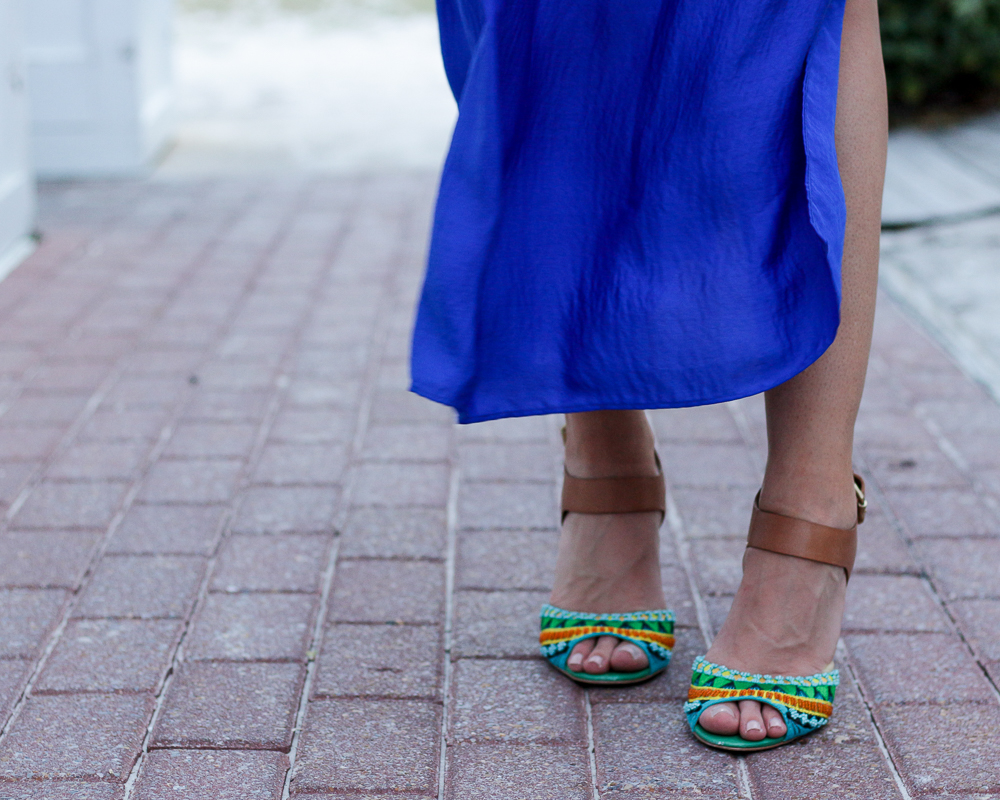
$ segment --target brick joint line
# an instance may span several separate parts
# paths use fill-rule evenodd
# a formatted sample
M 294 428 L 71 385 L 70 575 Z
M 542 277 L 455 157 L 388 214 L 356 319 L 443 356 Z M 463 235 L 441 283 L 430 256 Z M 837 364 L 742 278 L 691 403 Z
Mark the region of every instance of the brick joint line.
M 93 554 L 76 587 L 72 593 L 72 599 L 66 603 L 58 622 L 49 635 L 33 668 L 5 723 L 0 729 L 0 744 L 2 744 L 30 696 L 31 691 L 69 622 L 73 611 L 93 575 L 129 505 L 138 492 L 145 473 L 139 471 L 122 501 L 121 506 L 110 522 L 99 546 Z M 210 248 L 207 244 L 198 257 L 193 258 L 174 288 L 161 303 L 159 312 L 153 317 L 157 320 L 161 319 L 170 305 L 180 293 L 180 287 L 201 265 Z M 78 435 L 100 401 L 94 402 L 92 396 L 70 428 L 74 436 Z M 157 443 L 146 457 L 146 466 L 152 463 L 165 448 L 171 427 L 169 423 L 161 431 Z M 59 451 L 56 447 L 38 468 L 32 479 L 37 482 L 38 477 L 51 465 Z M 120 356 L 110 373 L 108 380 L 124 371 L 123 365 L 129 357 L 129 352 Z M 228 228 L 233 226 L 239 217 L 238 212 L 233 211 L 227 221 Z M 29 484 L 19 498 L 22 504 L 33 484 Z M 178 402 L 174 417 L 175 421 L 183 404 Z M 5 515 L 3 531 L 12 515 Z M 68 435 L 61 441 L 69 447 Z M 95 396 L 105 388 L 103 381 Z M 170 226 L 166 222 L 164 229 Z
M 295 779 L 299 747 L 306 722 L 319 655 L 324 643 L 326 623 L 339 555 L 340 533 L 345 527 L 358 477 L 357 467 L 360 462 L 377 384 L 378 371 L 385 349 L 388 332 L 385 319 L 386 310 L 392 291 L 391 283 L 382 287 L 374 316 L 374 321 L 369 339 L 370 354 L 362 381 L 361 396 L 349 448 L 347 475 L 337 509 L 332 522 L 335 534 L 334 544 L 330 549 L 321 584 L 321 597 L 310 641 L 305 680 L 296 710 L 288 756 L 288 765 L 282 785 L 281 800 L 288 800 L 291 793 L 291 782 Z M 351 229 L 347 224 L 338 242 L 339 247 Z M 356 201 L 349 218 L 353 219 L 358 212 L 359 201 Z M 398 266 L 399 252 L 392 259 L 394 267 Z
M 461 478 L 460 471 L 454 459 L 454 437 L 451 437 L 450 449 L 452 453 L 452 461 L 446 513 L 447 528 L 445 570 L 445 614 L 443 636 L 443 663 L 442 694 L 443 704 L 439 744 L 438 789 L 437 796 L 438 800 L 446 800 L 450 712 L 452 701 L 453 668 L 452 657 L 455 577 L 457 547 L 458 501 Z
M 208 558 L 198 590 L 185 618 L 181 633 L 176 642 L 165 678 L 155 694 L 153 713 L 145 730 L 141 746 L 124 787 L 123 800 L 131 800 L 149 749 L 149 743 L 156 725 L 162 714 L 169 690 L 184 656 L 184 644 L 199 610 L 208 595 L 219 549 L 242 498 L 241 493 L 246 487 L 279 409 L 284 391 L 280 378 L 274 382 L 268 404 L 250 452 L 241 468 L 228 505 L 228 510 L 223 522 L 222 535 L 217 537 L 212 552 Z M 240 297 L 231 307 L 227 323 L 222 325 L 214 338 L 216 342 L 224 340 L 256 286 L 258 278 L 268 266 L 287 234 L 275 232 L 271 237 L 268 246 L 262 248 L 246 280 Z M 297 202 L 291 204 L 285 219 L 292 219 L 305 203 L 309 192 L 308 187 L 299 188 Z M 294 349 L 294 340 L 287 344 L 282 355 L 281 362 L 287 361 Z M 203 365 L 216 356 L 215 348 L 210 348 Z M 179 417 L 185 404 L 180 404 L 175 419 Z M 285 226 L 279 226 L 275 231 L 285 231 Z M 281 374 L 280 365 L 276 371 Z

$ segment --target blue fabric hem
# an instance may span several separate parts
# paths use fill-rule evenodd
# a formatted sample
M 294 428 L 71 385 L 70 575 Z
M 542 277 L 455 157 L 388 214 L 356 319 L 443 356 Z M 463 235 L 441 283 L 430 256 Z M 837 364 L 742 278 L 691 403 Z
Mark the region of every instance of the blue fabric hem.
M 457 408 L 459 424 L 472 424 L 500 419 L 565 413 L 576 413 L 603 410 L 630 410 L 637 409 L 648 410 L 693 407 L 723 403 L 756 395 L 774 388 L 799 374 L 818 360 L 832 344 L 836 335 L 836 329 L 817 350 L 809 353 L 803 360 L 778 375 L 777 380 L 770 376 L 767 381 L 747 387 L 730 394 L 665 401 L 651 398 L 599 403 L 564 403 L 521 409 L 508 409 L 475 413 L 467 413 Z M 448 391 L 413 380 L 410 387 L 410 391 L 429 400 L 454 408 L 454 399 L 449 397 Z

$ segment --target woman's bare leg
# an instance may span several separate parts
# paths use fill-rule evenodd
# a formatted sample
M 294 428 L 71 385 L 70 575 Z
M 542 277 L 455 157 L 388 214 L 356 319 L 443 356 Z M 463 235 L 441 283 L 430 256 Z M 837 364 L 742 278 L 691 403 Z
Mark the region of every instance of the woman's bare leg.
M 557 560 L 556 575 L 551 601 L 556 606 L 572 610 L 603 613 L 658 609 L 664 608 L 658 553 L 659 512 L 641 512 L 620 514 L 569 514 L 563 524 Z M 643 411 L 599 411 L 567 415 L 566 468 L 570 474 L 580 478 L 654 476 L 658 473 L 654 457 L 653 435 Z M 625 672 L 644 669 L 649 662 L 640 648 L 611 636 L 581 641 L 571 653 L 567 664 L 571 670 L 596 674 L 613 669 Z
M 766 394 L 769 451 L 760 504 L 766 510 L 848 530 L 855 523 L 856 511 L 851 469 L 854 426 L 862 392 L 869 353 L 877 282 L 881 201 L 886 152 L 887 120 L 885 80 L 881 54 L 876 0 L 847 0 L 842 43 L 836 130 L 838 159 L 847 201 L 847 222 L 842 278 L 841 324 L 833 346 L 809 369 Z M 711 661 L 754 673 L 806 675 L 826 670 L 833 658 L 843 616 L 846 579 L 841 568 L 749 548 L 744 558 L 744 576 L 730 612 L 707 656 Z M 711 732 L 754 740 L 785 734 L 784 724 L 776 710 L 752 701 L 714 705 L 701 714 L 700 723 Z

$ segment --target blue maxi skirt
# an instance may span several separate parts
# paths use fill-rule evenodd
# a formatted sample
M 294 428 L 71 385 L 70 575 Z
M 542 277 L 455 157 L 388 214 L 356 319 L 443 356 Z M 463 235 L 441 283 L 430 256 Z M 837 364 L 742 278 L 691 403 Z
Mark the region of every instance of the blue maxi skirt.
M 444 65 L 460 111 L 440 185 L 427 270 L 413 337 L 412 391 L 456 408 L 461 422 L 556 412 L 690 406 L 731 400 L 772 388 L 806 368 L 830 346 L 838 328 L 845 205 L 833 144 L 843 0 L 437 0 Z

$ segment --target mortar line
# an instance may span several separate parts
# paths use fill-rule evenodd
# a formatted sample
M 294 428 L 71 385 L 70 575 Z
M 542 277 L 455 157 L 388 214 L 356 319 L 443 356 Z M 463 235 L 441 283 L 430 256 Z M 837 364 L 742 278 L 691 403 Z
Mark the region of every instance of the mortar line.
M 970 464 L 961 454 L 935 421 L 929 417 L 923 409 L 918 406 L 914 408 L 914 414 L 921 422 L 924 427 L 935 441 L 946 457 L 951 461 L 953 465 L 967 477 L 977 490 L 983 488 L 978 482 Z
M 6 511 L 1 524 L 4 531 L 39 483 L 47 470 L 71 447 L 76 437 L 118 380 L 127 372 L 128 361 L 133 352 L 124 352 L 116 358 L 105 377 L 91 395 L 84 407 L 69 425 L 63 435 L 24 481 L 20 491 Z M 102 303 L 119 278 L 120 274 L 106 282 L 89 302 L 62 327 L 63 336 L 48 343 L 44 353 L 40 355 L 39 363 L 22 378 L 17 389 L 6 396 L 0 406 L 0 419 L 7 412 L 16 400 L 20 398 L 31 381 L 41 370 L 46 360 L 51 357 L 54 344 L 72 339 L 83 321 Z M 138 262 L 163 241 L 175 220 L 169 219 L 164 221 L 135 257 Z M 192 261 L 178 283 L 183 282 L 195 271 L 208 247 L 206 246 Z M 159 320 L 177 294 L 172 290 L 161 302 L 155 319 Z M 135 346 L 139 344 L 138 335 L 134 341 Z M 91 244 L 101 233 L 90 239 Z M 230 215 L 232 221 L 236 215 Z
M 389 334 L 385 324 L 386 307 L 394 293 L 395 277 L 393 272 L 384 284 L 376 306 L 369 341 L 369 357 L 361 384 L 359 403 L 352 436 L 348 446 L 347 475 L 338 507 L 331 520 L 335 538 L 323 576 L 320 605 L 314 625 L 307 658 L 306 676 L 294 719 L 287 767 L 282 787 L 282 800 L 288 800 L 297 765 L 299 747 L 305 725 L 320 652 L 323 645 L 332 589 L 335 581 L 340 549 L 340 536 L 347 523 L 358 474 L 355 468 L 361 459 L 375 395 L 378 385 L 378 377 Z M 354 220 L 361 205 L 364 188 L 362 183 L 358 188 L 350 218 Z M 401 253 L 396 249 L 391 257 L 391 265 L 398 270 Z M 350 226 L 346 224 L 338 243 L 338 249 L 346 236 Z M 400 243 L 405 239 L 405 225 L 400 225 Z
M 307 653 L 306 675 L 293 723 L 292 738 L 288 754 L 288 765 L 282 785 L 282 800 L 288 800 L 290 793 L 290 783 L 294 776 L 294 771 L 309 701 L 317 667 L 319 653 L 334 580 L 340 542 L 339 537 L 335 537 L 329 551 L 321 582 L 321 595 Z
M 706 647 L 710 647 L 715 634 L 707 606 L 694 577 L 695 573 L 685 528 L 682 517 L 671 489 L 668 483 L 666 490 L 666 503 L 667 507 L 666 520 L 669 528 L 673 534 L 675 544 L 682 567 L 687 577 L 696 612 L 696 616 Z M 754 441 L 749 424 L 741 408 L 733 410 L 733 403 L 726 404 L 741 435 L 744 448 L 749 451 L 751 460 L 757 466 L 754 450 Z M 744 755 L 731 756 L 735 763 L 738 790 L 744 800 L 753 800 L 753 792 Z
M 694 577 L 694 571 L 689 550 L 689 545 L 681 516 L 669 484 L 666 489 L 666 521 L 668 529 L 672 532 L 676 549 L 690 589 L 695 607 L 696 617 L 706 648 L 710 646 L 715 634 L 707 606 Z
M 94 293 L 94 297 L 66 322 L 59 327 L 63 337 L 50 339 L 42 352 L 38 354 L 38 363 L 24 373 L 14 388 L 8 391 L 0 401 L 0 419 L 6 414 L 41 369 L 45 360 L 51 356 L 53 344 L 73 338 L 73 333 L 84 319 L 105 299 L 107 291 L 113 287 L 121 276 L 121 271 L 101 285 L 101 290 Z M 57 264 L 42 270 L 42 275 L 52 281 L 58 278 L 59 272 L 81 256 L 90 254 L 90 248 L 112 229 L 127 214 L 122 213 L 105 220 L 87 239 L 65 254 Z M 143 245 L 137 259 L 146 254 L 165 238 L 165 234 L 176 221 L 172 217 L 163 220 L 160 226 Z M 51 459 L 47 456 L 23 483 L 28 486 L 37 474 L 49 465 Z M 3 314 L 8 317 L 17 305 L 28 300 L 25 294 L 9 307 L 3 309 Z M 45 245 L 39 245 L 32 253 Z M 115 365 L 122 360 L 119 356 Z M 4 275 L 1 281 L 8 277 Z
M 867 715 L 878 747 L 886 763 L 903 800 L 913 800 L 910 795 L 889 751 L 869 700 L 849 658 L 845 656 L 844 661 L 853 686 L 861 699 Z M 847 655 L 847 649 L 842 639 L 839 643 Z
M 763 477 L 766 465 L 760 461 L 757 449 L 758 442 L 742 404 L 742 400 L 735 400 L 724 403 L 734 422 L 747 450 L 749 458 L 753 464 L 759 476 Z
M 877 481 L 873 477 L 870 481 L 874 489 L 874 494 L 891 520 L 898 536 L 902 541 L 906 549 L 921 570 L 920 578 L 930 592 L 933 599 L 951 623 L 952 628 L 984 677 L 995 700 L 1000 704 L 1000 688 L 966 636 L 943 594 L 938 587 L 934 576 L 924 567 L 922 558 L 914 543 L 903 532 L 905 527 L 885 498 Z M 989 490 L 979 481 L 971 467 L 936 423 L 918 407 L 912 410 L 944 454 L 953 464 L 970 482 L 977 496 L 991 496 Z M 872 475 L 871 469 L 867 469 L 868 475 Z
M 601 795 L 598 782 L 596 755 L 596 737 L 593 722 L 593 709 L 590 689 L 585 688 L 583 693 L 587 739 L 588 760 L 590 772 L 592 799 L 601 800 Z
M 443 638 L 444 643 L 442 693 L 443 703 L 439 746 L 438 791 L 438 800 L 444 800 L 447 787 L 448 743 L 450 728 L 451 697 L 453 678 L 452 648 L 453 644 L 454 596 L 457 546 L 458 502 L 461 481 L 461 472 L 456 458 L 454 434 L 449 448 L 451 452 L 451 471 L 447 504 L 447 530 L 445 568 L 445 612 Z
M 358 435 L 359 430 L 363 431 L 367 426 L 374 393 L 374 376 L 366 375 L 362 390 L 362 396 L 355 422 L 355 434 L 352 438 L 348 460 L 350 466 L 338 509 L 334 516 L 333 525 L 335 537 L 329 553 L 321 584 L 321 597 L 308 650 L 306 677 L 294 720 L 291 743 L 288 755 L 288 764 L 282 788 L 282 800 L 288 800 L 297 762 L 299 746 L 306 719 L 320 651 L 322 647 L 332 591 L 336 575 L 340 546 L 340 534 L 344 527 L 357 481 L 357 472 L 353 467 L 357 462 L 363 446 L 364 434 Z M 378 340 L 378 345 L 372 348 L 373 357 L 369 365 L 380 362 L 384 341 L 376 324 L 372 338 Z
M 874 713 L 874 707 L 866 692 L 864 685 L 857 674 L 851 661 L 849 648 L 841 634 L 837 644 L 838 655 L 842 660 L 864 707 L 870 723 L 872 734 L 888 768 L 904 800 L 911 800 L 902 778 L 902 774 L 885 743 L 884 738 Z M 854 460 L 860 471 L 867 474 L 866 487 L 866 496 L 877 500 L 889 518 L 896 533 L 916 563 L 923 569 L 912 544 L 908 538 L 902 534 L 902 526 L 890 505 L 885 499 L 878 481 L 870 469 L 862 454 L 855 453 Z M 932 588 L 933 599 L 941 606 L 940 599 Z M 921 574 L 921 580 L 926 583 L 926 574 Z
M 746 798 L 753 798 L 751 779 L 745 756 L 739 755 L 735 757 L 736 764 L 737 782 L 739 789 L 740 796 Z
M 184 645 L 193 623 L 209 591 L 219 551 L 226 537 L 228 528 L 242 499 L 241 494 L 246 487 L 280 407 L 284 389 L 280 364 L 286 362 L 289 354 L 294 352 L 297 337 L 293 337 L 286 346 L 277 368 L 270 398 L 253 443 L 237 478 L 212 551 L 206 559 L 205 569 L 193 602 L 184 618 L 181 631 L 171 653 L 170 664 L 154 694 L 154 710 L 146 727 L 141 745 L 124 787 L 123 800 L 130 800 L 149 751 L 149 745 L 155 725 L 162 713 L 170 684 L 184 658 Z M 306 203 L 310 193 L 309 183 L 297 187 L 295 199 L 285 217 L 286 223 L 277 227 L 267 246 L 262 249 L 244 284 L 243 292 L 230 308 L 227 320 L 220 328 L 200 365 L 207 363 L 218 356 L 217 346 L 229 333 L 249 297 L 257 287 L 259 276 L 269 265 L 279 246 L 288 236 L 286 225 Z M 174 420 L 179 419 L 191 399 L 175 408 Z M 332 237 L 335 242 L 340 242 L 342 226 Z M 254 198 L 259 198 L 264 192 L 258 191 Z M 144 474 L 136 481 L 141 485 Z M 302 313 L 303 318 L 308 315 L 308 310 Z
M 165 446 L 172 425 L 186 403 L 178 402 L 171 420 L 161 431 L 159 439 L 147 455 L 143 469 L 138 471 L 130 487 L 124 495 L 118 510 L 109 523 L 102 537 L 101 543 L 95 549 L 75 588 L 62 610 L 59 620 L 50 632 L 29 676 L 0 731 L 0 743 L 2 743 L 31 696 L 31 692 L 47 661 L 57 645 L 71 618 L 72 613 L 83 595 L 118 526 L 134 500 L 147 470 Z M 185 270 L 175 287 L 183 283 L 203 262 L 204 254 L 212 248 L 206 245 L 198 257 L 192 258 L 189 268 Z M 160 320 L 179 291 L 175 288 L 163 302 L 155 319 Z M 111 372 L 120 374 L 124 369 L 119 370 L 117 365 L 126 363 L 131 353 L 121 354 Z M 100 405 L 100 401 L 94 402 L 91 398 L 81 415 L 90 408 L 92 413 Z M 45 470 L 52 464 L 55 448 L 39 469 Z M 234 211 L 229 216 L 227 224 L 231 227 L 239 217 L 239 211 Z M 87 420 L 83 420 L 74 430 L 77 435 Z

